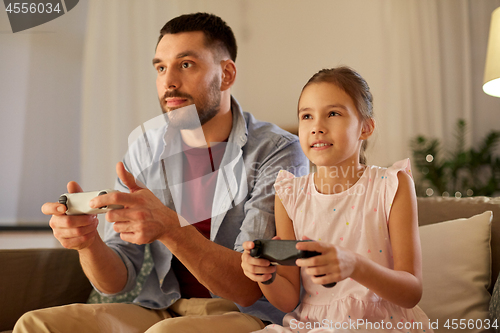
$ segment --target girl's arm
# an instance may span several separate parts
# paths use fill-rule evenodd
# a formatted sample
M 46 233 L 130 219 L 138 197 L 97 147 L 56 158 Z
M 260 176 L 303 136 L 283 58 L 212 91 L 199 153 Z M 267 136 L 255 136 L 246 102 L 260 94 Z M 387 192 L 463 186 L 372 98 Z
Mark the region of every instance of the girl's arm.
M 268 267 L 270 261 L 263 259 L 258 259 L 250 257 L 249 250 L 254 247 L 252 242 L 245 242 L 243 245 L 245 251 L 242 256 L 242 267 L 246 276 L 252 280 L 258 282 L 263 294 L 275 307 L 284 312 L 290 312 L 294 310 L 298 303 L 300 298 L 300 277 L 299 268 L 295 266 L 277 266 L 276 276 L 275 281 L 268 285 L 260 283 L 271 278 L 271 274 L 274 270 L 274 267 Z M 275 216 L 277 236 L 281 239 L 286 240 L 295 240 L 295 236 L 292 223 L 278 195 L 275 195 Z
M 394 261 L 394 270 L 382 266 L 363 256 L 341 247 L 317 242 L 305 243 L 300 243 L 297 247 L 303 250 L 311 250 L 321 252 L 321 256 L 297 260 L 297 264 L 305 269 L 307 274 L 311 275 L 314 283 L 323 284 L 340 281 L 346 278 L 350 277 L 383 298 L 402 307 L 411 308 L 418 304 L 422 294 L 421 251 L 418 229 L 416 196 L 412 180 L 408 174 L 399 171 L 398 176 L 399 185 L 393 202 L 389 218 L 389 229 Z M 324 277 L 313 277 L 324 273 Z
M 394 262 L 394 270 L 383 267 L 364 257 L 358 256 L 359 263 L 351 277 L 381 297 L 403 307 L 411 308 L 418 304 L 422 295 L 421 249 L 418 228 L 417 202 L 413 182 L 410 176 L 404 172 L 398 172 L 398 179 L 399 185 L 394 199 L 389 217 L 389 230 Z

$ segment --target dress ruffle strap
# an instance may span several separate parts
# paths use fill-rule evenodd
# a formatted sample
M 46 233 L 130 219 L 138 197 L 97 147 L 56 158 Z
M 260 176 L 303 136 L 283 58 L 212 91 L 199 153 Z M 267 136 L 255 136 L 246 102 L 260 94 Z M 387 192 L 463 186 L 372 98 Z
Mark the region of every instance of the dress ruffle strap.
M 386 217 L 388 220 L 390 212 L 399 184 L 398 178 L 398 174 L 400 171 L 405 172 L 413 179 L 411 171 L 411 166 L 409 158 L 401 160 L 394 163 L 391 167 L 387 168 L 385 175 L 385 179 L 386 184 L 385 189 L 385 205 Z

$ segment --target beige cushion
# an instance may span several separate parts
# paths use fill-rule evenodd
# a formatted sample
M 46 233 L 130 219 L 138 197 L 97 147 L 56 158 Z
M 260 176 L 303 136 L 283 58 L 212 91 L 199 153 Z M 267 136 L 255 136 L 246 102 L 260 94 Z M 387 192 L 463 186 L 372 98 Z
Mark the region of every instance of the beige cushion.
M 428 316 L 432 322 L 439 321 L 439 328 L 434 332 L 443 332 L 444 325 L 448 319 L 463 319 L 468 320 L 487 319 L 489 302 L 491 297 L 488 291 L 491 271 L 490 254 L 490 223 L 492 215 L 491 210 L 467 219 L 460 219 L 419 227 L 422 248 L 423 290 L 423 296 L 419 305 Z M 468 330 L 468 332 L 482 332 L 479 330 Z
M 494 284 L 500 271 L 500 197 L 496 197 L 492 198 L 488 197 L 478 196 L 479 197 L 461 198 L 456 198 L 452 197 L 446 198 L 440 197 L 422 198 L 418 197 L 418 203 L 419 225 L 426 225 L 438 222 L 447 221 L 460 218 L 467 218 L 488 211 L 493 211 L 493 217 L 491 227 L 491 231 L 492 269 L 492 279 L 489 291 L 492 292 Z

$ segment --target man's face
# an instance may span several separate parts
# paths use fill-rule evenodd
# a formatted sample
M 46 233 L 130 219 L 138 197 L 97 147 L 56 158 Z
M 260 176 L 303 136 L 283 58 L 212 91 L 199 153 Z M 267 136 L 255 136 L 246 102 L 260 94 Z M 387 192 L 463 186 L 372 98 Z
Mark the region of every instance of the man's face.
M 220 109 L 221 91 L 221 66 L 215 61 L 213 51 L 205 45 L 205 38 L 202 31 L 164 35 L 158 44 L 153 64 L 157 72 L 156 84 L 161 108 L 169 117 L 170 124 L 183 129 L 192 129 L 204 124 L 214 117 Z M 178 117 L 175 112 L 169 115 L 170 110 L 171 111 L 191 104 L 195 104 L 200 119 L 185 119 L 185 117 Z

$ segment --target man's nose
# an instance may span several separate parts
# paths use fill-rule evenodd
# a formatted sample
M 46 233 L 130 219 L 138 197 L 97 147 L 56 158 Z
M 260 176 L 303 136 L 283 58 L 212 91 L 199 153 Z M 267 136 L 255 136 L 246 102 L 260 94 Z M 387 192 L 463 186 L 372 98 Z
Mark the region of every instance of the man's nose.
M 180 84 L 180 79 L 177 73 L 173 70 L 171 70 L 167 69 L 164 78 L 164 86 L 166 90 L 174 90 L 179 88 Z

